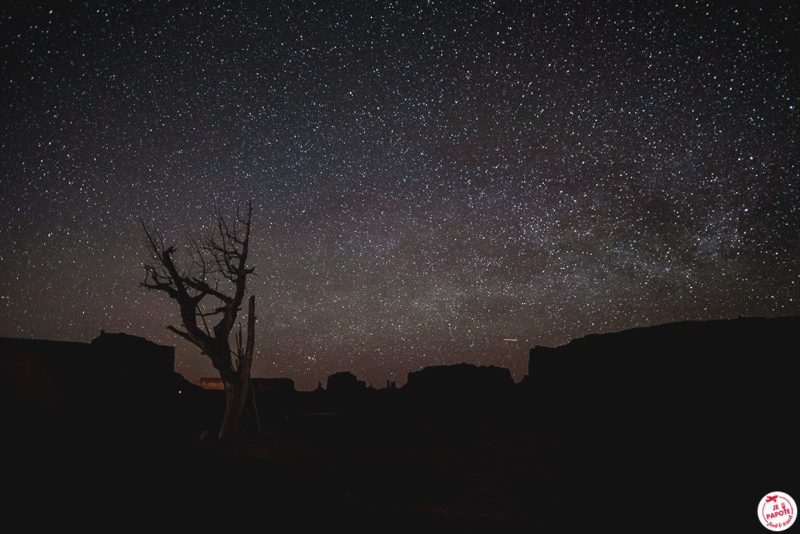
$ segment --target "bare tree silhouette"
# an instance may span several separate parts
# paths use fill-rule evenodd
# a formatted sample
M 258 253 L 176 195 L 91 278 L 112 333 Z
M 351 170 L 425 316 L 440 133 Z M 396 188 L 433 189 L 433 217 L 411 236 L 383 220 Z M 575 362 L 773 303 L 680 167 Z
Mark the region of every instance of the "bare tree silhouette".
M 221 214 L 217 215 L 215 228 L 204 235 L 189 238 L 189 258 L 184 268 L 176 266 L 173 256 L 176 251 L 175 246 L 166 246 L 162 234 L 141 222 L 150 256 L 149 262 L 145 263 L 145 280 L 140 284 L 146 288 L 164 292 L 178 303 L 183 331 L 169 324 L 168 329 L 197 346 L 210 360 L 219 373 L 225 388 L 225 410 L 218 436 L 220 440 L 230 438 L 236 431 L 242 419 L 250 388 L 250 372 L 253 358 L 255 315 L 255 295 L 249 296 L 246 344 L 243 340 L 241 321 L 235 336 L 235 351 L 231 349 L 230 334 L 235 324 L 245 293 L 247 277 L 255 270 L 247 265 L 252 213 L 252 207 L 249 202 L 245 217 L 238 208 L 235 218 L 227 219 Z M 209 327 L 209 322 L 217 322 Z

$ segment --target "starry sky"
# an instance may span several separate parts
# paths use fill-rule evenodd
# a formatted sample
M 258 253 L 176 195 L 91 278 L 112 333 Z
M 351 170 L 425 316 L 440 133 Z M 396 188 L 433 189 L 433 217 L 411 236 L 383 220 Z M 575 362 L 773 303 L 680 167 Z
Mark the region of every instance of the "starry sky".
M 176 347 L 176 369 L 192 381 L 215 373 L 200 351 L 164 328 L 179 321 L 177 308 L 165 295 L 140 288 L 146 251 L 139 218 L 180 245 L 190 233 L 212 226 L 216 214 L 253 202 L 252 264 L 257 268 L 248 288 L 257 296 L 257 340 L 253 376 L 289 376 L 300 389 L 311 389 L 333 372 L 348 370 L 377 387 L 428 365 L 466 362 L 506 366 L 521 380 L 531 345 L 562 345 L 575 337 L 679 320 L 800 314 L 800 179 L 798 175 L 798 10 L 791 2 L 737 7 L 727 2 L 364 2 L 327 0 L 315 2 L 19 2 L 0 8 L 2 44 L 0 258 L 0 336 L 89 341 L 104 331 L 123 331 Z

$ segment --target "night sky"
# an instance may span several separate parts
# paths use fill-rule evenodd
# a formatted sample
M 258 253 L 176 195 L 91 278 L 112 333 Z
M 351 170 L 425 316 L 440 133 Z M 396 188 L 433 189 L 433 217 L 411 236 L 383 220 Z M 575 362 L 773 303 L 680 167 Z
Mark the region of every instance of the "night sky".
M 289 376 L 300 389 L 311 389 L 333 372 L 347 370 L 378 387 L 428 365 L 462 362 L 503 365 L 522 378 L 531 345 L 561 345 L 576 337 L 679 320 L 800 314 L 800 179 L 798 175 L 798 8 L 785 6 L 629 2 L 533 3 L 477 2 L 324 2 L 311 3 L 87 2 L 0 8 L 2 44 L 0 258 L 0 335 L 90 342 L 101 331 L 124 331 L 177 347 L 176 369 L 192 380 L 215 373 L 200 351 L 164 328 L 179 324 L 178 307 L 163 294 L 140 288 L 147 256 L 139 218 L 176 242 L 253 199 L 252 291 L 257 297 L 257 341 L 253 376 Z

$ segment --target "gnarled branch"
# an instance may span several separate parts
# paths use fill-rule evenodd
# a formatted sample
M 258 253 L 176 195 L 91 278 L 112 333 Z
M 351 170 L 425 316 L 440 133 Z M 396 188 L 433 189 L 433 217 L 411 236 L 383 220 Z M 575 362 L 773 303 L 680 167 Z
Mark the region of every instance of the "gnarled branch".
M 254 343 L 255 298 L 251 295 L 248 305 L 247 342 L 243 348 L 241 326 L 236 339 L 237 349 L 235 354 L 231 352 L 229 337 L 237 318 L 245 294 L 247 277 L 255 271 L 247 263 L 248 259 L 252 212 L 252 206 L 249 202 L 245 217 L 239 209 L 230 222 L 220 214 L 217 218 L 215 232 L 189 239 L 188 263 L 179 268 L 174 258 L 177 254 L 176 246 L 167 246 L 162 233 L 151 229 L 141 220 L 150 261 L 144 263 L 145 277 L 142 286 L 151 290 L 162 291 L 178 303 L 183 330 L 170 325 L 167 329 L 200 348 L 211 360 L 213 365 L 220 373 L 227 392 L 226 412 L 220 437 L 233 430 L 241 416 L 241 397 L 247 395 Z M 211 329 L 206 322 L 206 317 L 221 316 Z M 217 300 L 209 306 L 202 305 L 207 297 Z

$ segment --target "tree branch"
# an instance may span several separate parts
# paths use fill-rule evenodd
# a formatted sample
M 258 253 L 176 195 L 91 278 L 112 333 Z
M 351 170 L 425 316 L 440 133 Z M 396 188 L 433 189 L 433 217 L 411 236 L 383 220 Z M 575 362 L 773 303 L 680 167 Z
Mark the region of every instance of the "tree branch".
M 180 270 L 173 258 L 176 254 L 175 246 L 166 246 L 162 234 L 148 228 L 144 221 L 140 219 L 150 260 L 144 264 L 145 276 L 141 284 L 144 288 L 164 292 L 178 303 L 183 330 L 170 325 L 166 328 L 201 349 L 210 359 L 213 366 L 219 371 L 226 389 L 226 411 L 219 434 L 221 438 L 233 430 L 241 416 L 242 404 L 230 400 L 246 398 L 253 355 L 255 335 L 255 297 L 251 294 L 248 305 L 247 340 L 243 347 L 241 325 L 236 340 L 235 360 L 230 347 L 230 336 L 245 294 L 247 277 L 255 271 L 247 265 L 252 214 L 252 204 L 248 202 L 246 219 L 239 209 L 230 221 L 218 214 L 214 233 L 189 238 L 188 265 Z M 221 304 L 204 312 L 201 302 L 207 295 L 216 298 Z M 205 317 L 221 315 L 218 322 L 210 330 Z M 202 330 L 198 322 L 198 317 L 202 323 Z

